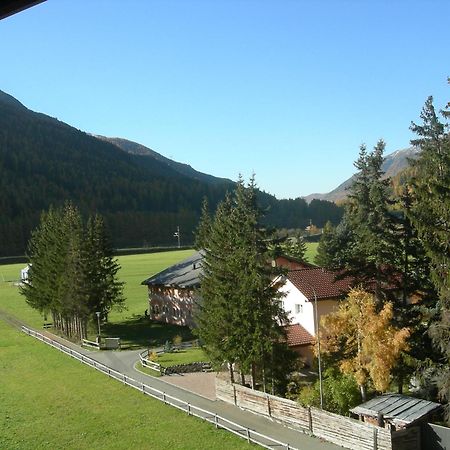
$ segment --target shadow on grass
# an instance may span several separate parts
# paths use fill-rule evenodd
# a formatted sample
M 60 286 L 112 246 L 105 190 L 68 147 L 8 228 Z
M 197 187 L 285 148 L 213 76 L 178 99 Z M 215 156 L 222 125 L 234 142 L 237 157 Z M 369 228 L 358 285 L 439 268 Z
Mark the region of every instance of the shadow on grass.
M 122 349 L 132 349 L 144 347 L 152 347 L 163 346 L 167 340 L 172 343 L 174 337 L 178 335 L 185 341 L 195 339 L 191 331 L 188 327 L 152 322 L 142 316 L 134 316 L 131 318 L 122 322 L 112 323 L 106 323 L 102 325 L 102 335 L 108 337 L 120 337 Z

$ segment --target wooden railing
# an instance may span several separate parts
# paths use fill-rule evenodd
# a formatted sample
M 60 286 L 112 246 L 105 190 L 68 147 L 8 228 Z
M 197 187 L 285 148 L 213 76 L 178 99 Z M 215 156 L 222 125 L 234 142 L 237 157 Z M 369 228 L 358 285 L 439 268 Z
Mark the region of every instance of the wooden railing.
M 224 429 L 238 436 L 267 449 L 281 448 L 288 450 L 299 450 L 288 443 L 284 443 L 244 426 L 229 420 L 215 413 L 198 407 L 138 381 L 97 361 L 74 350 L 27 327 L 23 326 L 20 329 L 25 333 L 53 347 L 85 364 L 90 366 L 103 373 L 143 393 L 172 406 L 191 415 L 202 419 L 215 425 L 215 427 Z

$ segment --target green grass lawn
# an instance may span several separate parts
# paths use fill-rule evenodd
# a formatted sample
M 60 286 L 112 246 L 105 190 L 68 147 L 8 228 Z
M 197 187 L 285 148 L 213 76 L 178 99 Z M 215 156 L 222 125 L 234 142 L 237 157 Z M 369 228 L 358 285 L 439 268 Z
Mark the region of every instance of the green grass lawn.
M 148 307 L 148 294 L 146 286 L 141 285 L 142 281 L 160 271 L 191 255 L 193 250 L 175 251 L 123 256 L 117 257 L 122 268 L 119 272 L 119 278 L 125 283 L 124 288 L 127 309 L 121 312 L 112 311 L 109 317 L 109 322 L 102 325 L 102 333 L 107 336 L 120 337 L 125 348 L 133 348 L 163 345 L 166 340 L 172 341 L 175 336 L 179 334 L 185 341 L 193 338 L 190 330 L 186 327 L 150 323 L 144 319 L 144 312 Z M 19 288 L 13 284 L 18 280 L 20 272 L 25 264 L 11 264 L 7 265 L 0 265 L 0 310 L 4 310 L 36 328 L 42 328 L 43 320 L 40 314 L 27 305 L 23 296 L 19 295 Z M 307 243 L 307 257 L 311 263 L 317 250 L 317 243 Z M 90 337 L 94 339 L 97 330 L 93 326 Z
M 117 257 L 122 268 L 119 272 L 119 278 L 125 283 L 124 288 L 127 309 L 121 312 L 112 311 L 107 324 L 102 325 L 102 333 L 107 336 L 121 337 L 125 348 L 131 348 L 162 345 L 167 340 L 172 341 L 176 335 L 181 335 L 184 340 L 193 339 L 192 335 L 187 327 L 180 327 L 169 325 L 151 324 L 143 318 L 144 312 L 148 307 L 148 295 L 146 286 L 141 285 L 142 281 L 169 266 L 191 255 L 193 250 L 175 251 L 123 256 Z M 20 295 L 19 289 L 15 284 L 19 279 L 20 271 L 26 264 L 20 264 L 0 265 L 0 310 L 4 310 L 36 328 L 42 328 L 43 322 L 42 316 L 26 304 L 24 297 Z M 95 338 L 96 330 L 94 326 L 91 337 Z
M 16 284 L 20 277 L 20 270 L 24 268 L 26 264 L 21 263 L 17 264 L 0 265 L 0 310 L 3 310 L 25 322 L 31 326 L 38 328 L 42 328 L 43 322 L 42 316 L 36 311 L 27 305 L 23 296 L 19 292 L 19 288 Z
M 183 350 L 177 351 L 170 353 L 166 353 L 159 356 L 153 361 L 159 364 L 163 367 L 167 367 L 180 364 L 186 364 L 194 362 L 208 362 L 209 359 L 205 352 L 200 348 L 191 348 Z M 161 377 L 160 373 L 147 367 L 143 367 L 139 361 L 138 361 L 135 366 L 136 369 L 146 374 L 157 377 Z
M 181 364 L 186 364 L 194 362 L 206 362 L 210 360 L 205 353 L 201 348 L 191 348 L 189 349 L 182 350 L 169 353 L 165 353 L 158 357 L 155 361 L 165 367 Z
M 235 449 L 252 448 L 249 444 L 227 432 L 216 429 L 211 425 L 146 396 L 76 361 L 48 346 L 14 329 L 0 320 L 0 448 L 4 450 L 21 449 L 152 449 Z
M 314 264 L 314 259 L 317 252 L 318 243 L 306 243 L 307 248 L 306 255 L 307 258 L 310 263 Z

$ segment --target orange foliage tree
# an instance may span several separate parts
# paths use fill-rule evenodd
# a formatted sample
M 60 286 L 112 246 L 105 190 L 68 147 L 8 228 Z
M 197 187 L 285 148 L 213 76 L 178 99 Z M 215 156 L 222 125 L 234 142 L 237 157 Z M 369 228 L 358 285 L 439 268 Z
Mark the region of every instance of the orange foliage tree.
M 369 379 L 378 391 L 385 392 L 389 387 L 391 380 L 391 371 L 401 352 L 408 348 L 407 341 L 411 331 L 407 328 L 398 329 L 392 325 L 393 311 L 392 303 L 385 303 L 381 310 L 377 310 L 377 304 L 373 295 L 361 289 L 352 289 L 349 294 L 347 299 L 341 303 L 337 311 L 322 318 L 321 343 L 321 353 L 334 355 L 339 361 L 339 368 L 342 373 L 353 375 L 358 384 L 364 402 L 366 398 L 366 387 Z

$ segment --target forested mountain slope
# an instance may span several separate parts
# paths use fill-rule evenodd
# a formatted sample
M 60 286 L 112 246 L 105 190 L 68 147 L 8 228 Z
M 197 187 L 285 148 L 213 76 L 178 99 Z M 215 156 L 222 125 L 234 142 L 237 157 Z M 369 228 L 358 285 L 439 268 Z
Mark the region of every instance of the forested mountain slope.
M 46 115 L 29 110 L 18 101 L 0 90 L 0 255 L 23 254 L 32 229 L 37 225 L 41 212 L 51 205 L 59 206 L 69 199 L 78 205 L 83 214 L 98 212 L 103 213 L 115 247 L 169 245 L 176 244 L 173 234 L 177 226 L 181 227 L 182 243 L 189 244 L 193 239 L 193 231 L 197 225 L 203 197 L 207 197 L 212 209 L 235 184 L 230 181 L 202 174 L 187 166 L 169 160 L 161 155 L 131 154 L 114 144 L 85 133 Z M 336 223 L 340 219 L 342 211 L 327 201 L 308 205 L 303 199 L 279 200 L 268 194 L 261 192 L 261 202 L 268 211 L 267 221 L 272 225 L 291 228 L 307 226 L 310 219 L 319 226 L 329 219 Z

